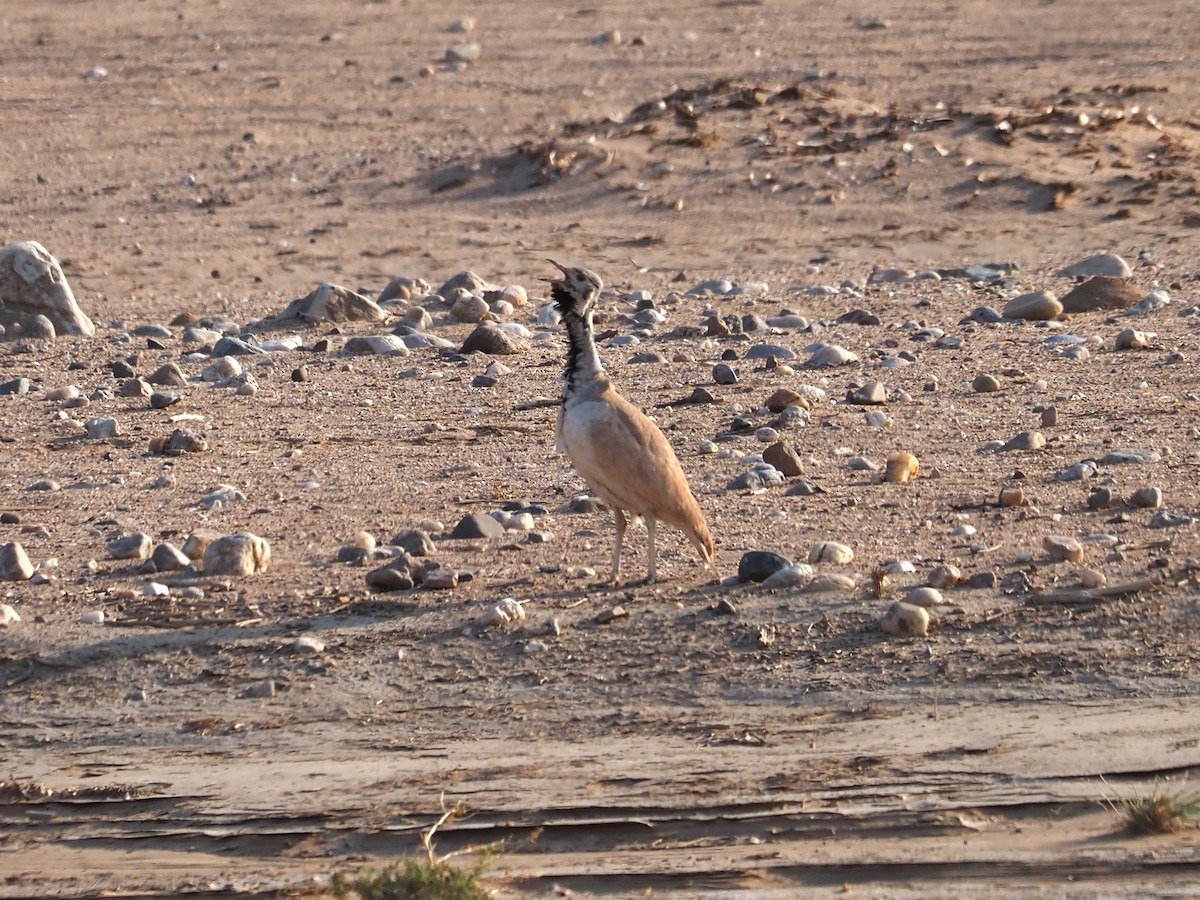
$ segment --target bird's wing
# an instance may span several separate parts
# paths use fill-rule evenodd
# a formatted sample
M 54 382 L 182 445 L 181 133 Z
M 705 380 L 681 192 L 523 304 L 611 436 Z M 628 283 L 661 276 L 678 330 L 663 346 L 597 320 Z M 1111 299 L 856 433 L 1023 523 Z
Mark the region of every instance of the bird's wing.
M 660 520 L 680 527 L 701 515 L 675 453 L 659 428 L 639 410 L 614 391 L 608 391 L 603 399 L 576 404 L 565 410 L 560 436 L 576 469 L 593 490 L 609 503 L 636 514 L 649 514 Z

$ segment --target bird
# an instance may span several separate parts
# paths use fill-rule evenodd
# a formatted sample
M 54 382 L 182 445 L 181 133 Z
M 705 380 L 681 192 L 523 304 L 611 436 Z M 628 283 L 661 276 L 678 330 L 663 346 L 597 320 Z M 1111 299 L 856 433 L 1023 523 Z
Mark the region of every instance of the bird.
M 656 527 L 659 521 L 680 529 L 693 545 L 706 566 L 713 564 L 714 544 L 703 512 L 691 491 L 675 452 L 657 425 L 616 390 L 603 367 L 595 344 L 593 310 L 604 283 L 596 273 L 583 267 L 567 267 L 553 260 L 546 260 L 561 270 L 561 277 L 550 279 L 552 299 L 565 325 L 568 341 L 564 386 L 556 425 L 556 450 L 564 452 L 592 491 L 615 511 L 616 534 L 609 585 L 618 584 L 623 540 L 630 516 L 645 520 L 649 540 L 646 584 L 656 581 Z

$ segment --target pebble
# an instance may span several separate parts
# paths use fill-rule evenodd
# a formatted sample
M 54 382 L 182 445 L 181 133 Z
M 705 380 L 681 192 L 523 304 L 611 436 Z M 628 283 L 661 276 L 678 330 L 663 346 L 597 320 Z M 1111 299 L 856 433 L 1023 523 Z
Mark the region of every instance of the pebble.
M 103 624 L 106 619 L 106 614 L 101 610 L 96 609 L 86 611 L 81 614 L 79 621 L 82 624 Z
M 1051 405 L 1046 407 L 1041 411 L 1040 418 L 1040 423 L 1042 427 L 1052 427 L 1058 424 L 1058 411 L 1056 406 Z
M 29 379 L 24 377 L 20 377 L 0 384 L 0 395 L 21 395 L 29 393 L 33 386 L 33 382 Z
M 738 581 L 744 583 L 760 583 L 784 569 L 793 566 L 792 561 L 786 557 L 772 551 L 757 550 L 745 552 L 739 561 L 737 576 Z
M 1081 586 L 1085 588 L 1098 588 L 1106 586 L 1107 582 L 1107 577 L 1101 572 L 1097 570 L 1089 568 L 1085 568 L 1080 573 L 1079 578 Z
M 994 589 L 998 583 L 998 577 L 993 571 L 983 571 L 971 575 L 965 582 L 966 587 L 972 589 Z
M 883 480 L 888 483 L 905 483 L 916 477 L 919 471 L 919 464 L 917 459 L 913 454 L 906 452 L 897 452 L 887 457 Z
M 175 429 L 169 436 L 152 438 L 149 443 L 149 452 L 171 456 L 178 456 L 183 454 L 204 452 L 208 450 L 208 442 L 203 436 L 186 429 Z
M 726 490 L 758 490 L 783 483 L 783 474 L 772 465 L 764 461 L 756 464 L 749 470 L 736 477 L 726 485 Z
M 1163 493 L 1160 488 L 1152 486 L 1145 486 L 1139 488 L 1133 492 L 1129 501 L 1132 506 L 1145 509 L 1156 509 L 1162 507 L 1163 503 Z
M 148 397 L 155 392 L 149 382 L 143 378 L 130 378 L 126 382 L 122 382 L 120 388 L 116 389 L 119 395 L 123 397 Z
M 182 547 L 182 551 L 190 560 L 199 559 L 202 557 L 206 549 L 218 535 L 205 531 L 197 531 L 192 533 L 186 538 Z
M 634 355 L 629 361 L 632 364 L 659 364 L 668 362 L 666 357 L 655 351 L 646 351 Z
M 805 317 L 794 314 L 782 314 L 777 316 L 769 317 L 765 320 L 768 327 L 774 328 L 794 330 L 803 330 L 809 328 L 809 321 Z
M 809 421 L 810 415 L 808 408 L 799 404 L 793 404 L 786 407 L 781 411 L 773 424 L 778 428 L 803 427 Z
M 114 559 L 127 559 L 144 560 L 150 556 L 153 546 L 153 540 L 149 534 L 138 532 L 116 537 L 106 543 L 106 549 L 110 557 Z
M 535 526 L 535 521 L 533 515 L 527 512 L 518 512 L 510 516 L 502 523 L 505 530 L 509 531 L 528 532 L 532 531 Z
M 754 438 L 761 443 L 772 443 L 778 441 L 780 436 L 777 430 L 771 427 L 764 426 L 755 430 L 754 434 Z
M 730 366 L 724 363 L 720 363 L 715 365 L 712 371 L 712 377 L 715 383 L 719 385 L 732 385 L 738 383 L 738 377 L 735 370 Z
M 97 417 L 86 420 L 85 429 L 89 438 L 97 440 L 104 440 L 121 435 L 121 429 L 117 419 L 110 417 Z
M 177 404 L 183 399 L 182 394 L 175 392 L 155 392 L 150 395 L 149 402 L 152 409 L 165 409 Z
M 922 607 L 903 602 L 897 602 L 890 605 L 879 622 L 881 629 L 886 633 L 894 636 L 909 637 L 927 635 L 930 618 L 927 610 Z
M 242 491 L 229 484 L 220 484 L 209 493 L 200 498 L 195 504 L 207 510 L 220 509 L 232 503 L 244 501 L 248 498 Z
M 30 340 L 39 340 L 54 341 L 57 337 L 55 326 L 49 318 L 42 314 L 36 314 L 27 322 L 23 336 Z
M 239 361 L 232 357 L 226 356 L 218 359 L 203 370 L 201 377 L 203 381 L 213 383 L 223 382 L 242 374 L 243 369 Z
M 1064 312 L 1064 304 L 1049 290 L 1039 290 L 1015 297 L 1006 304 L 1003 309 L 1003 316 L 1007 319 L 1018 319 L 1036 321 L 1050 321 L 1058 318 Z
M 1157 462 L 1161 459 L 1161 455 L 1156 451 L 1150 449 L 1131 447 L 1108 452 L 1097 461 L 1099 465 L 1143 464 Z
M 1056 274 L 1060 277 L 1086 277 L 1101 276 L 1125 279 L 1131 277 L 1132 271 L 1128 264 L 1118 255 L 1111 253 L 1102 253 L 1093 255 L 1062 268 Z
M 274 680 L 269 679 L 254 683 L 248 686 L 244 692 L 244 696 L 257 699 L 266 699 L 273 698 L 277 692 L 277 686 Z
M 463 354 L 476 352 L 494 356 L 507 356 L 519 354 L 528 348 L 528 342 L 520 333 L 491 322 L 481 322 L 466 338 L 460 350 Z
M 942 605 L 946 602 L 940 590 L 931 586 L 921 586 L 911 589 L 905 596 L 902 602 L 925 608 Z
M 772 414 L 778 414 L 788 407 L 794 405 L 798 405 L 808 410 L 810 403 L 800 394 L 790 388 L 780 388 L 771 394 L 763 404 Z
M 35 570 L 21 544 L 16 542 L 0 543 L 0 581 L 11 582 L 17 582 L 28 581 L 33 575 Z
M 170 588 L 165 584 L 158 582 L 152 581 L 147 583 L 143 591 L 144 596 L 150 598 L 164 598 L 170 596 Z
M 176 363 L 167 363 L 144 378 L 148 383 L 159 386 L 178 387 L 186 386 L 187 378 Z
M 990 393 L 999 391 L 1001 388 L 1001 383 L 1000 379 L 993 375 L 986 373 L 981 373 L 976 376 L 972 382 L 972 389 L 977 393 Z
M 56 481 L 48 479 L 44 479 L 35 482 L 28 486 L 26 490 L 31 491 L 38 491 L 53 492 L 61 489 L 60 483 Z
M 853 550 L 847 545 L 831 541 L 820 541 L 809 550 L 808 561 L 813 564 L 827 563 L 835 565 L 841 565 L 848 564 L 854 557 Z
M 846 398 L 848 403 L 856 405 L 876 405 L 883 404 L 886 400 L 886 388 L 881 382 L 872 381 L 854 390 L 849 391 Z
M 21 617 L 11 605 L 0 603 L 0 628 L 8 628 L 21 621 Z
M 415 585 L 407 557 L 401 557 L 367 573 L 365 580 L 367 585 L 375 590 L 388 591 L 411 590 Z
M 75 384 L 56 388 L 46 391 L 44 397 L 47 402 L 61 402 L 76 399 L 81 396 L 81 392 Z
M 326 645 L 320 640 L 311 636 L 305 635 L 297 638 L 290 646 L 290 651 L 295 654 L 314 655 L 319 655 L 323 653 Z
M 927 581 L 930 587 L 941 590 L 957 585 L 962 579 L 962 573 L 958 567 L 950 564 L 942 564 L 932 571 Z
M 1001 488 L 997 502 L 1000 507 L 1007 508 L 1022 506 L 1026 505 L 1026 498 L 1023 489 L 1019 486 L 1006 486 Z
M 803 593 L 823 593 L 839 591 L 852 590 L 857 586 L 852 577 L 837 573 L 818 575 L 812 578 L 802 589 Z
M 373 335 L 352 337 L 343 345 L 342 352 L 347 355 L 382 355 L 403 357 L 409 355 L 409 350 L 402 338 L 392 334 L 386 335 Z
M 735 287 L 730 281 L 723 279 L 710 279 L 698 283 L 687 291 L 685 295 L 692 296 L 703 296 L 707 294 L 714 294 L 723 296 L 731 293 Z
M 310 323 L 360 321 L 383 322 L 387 314 L 375 301 L 343 286 L 326 282 L 318 285 L 310 294 L 292 301 L 280 315 L 281 319 L 298 318 Z
M 190 559 L 178 548 L 168 542 L 163 542 L 156 546 L 150 556 L 150 560 L 156 571 L 161 572 L 175 571 L 184 568 L 190 564 Z
M 1119 332 L 1114 339 L 1114 348 L 1116 351 L 1146 349 L 1157 336 L 1156 332 L 1144 332 L 1130 328 L 1126 328 Z
M 815 368 L 834 367 L 858 362 L 859 358 L 856 354 L 840 346 L 826 343 L 819 343 L 813 347 L 807 365 Z
M 1081 563 L 1085 560 L 1085 556 L 1082 544 L 1074 538 L 1059 536 L 1049 535 L 1043 538 L 1042 547 L 1048 554 L 1050 563 L 1065 562 Z
M 762 454 L 763 461 L 776 469 L 785 477 L 796 477 L 804 474 L 803 467 L 799 456 L 789 443 L 785 440 L 778 440 L 765 449 Z
M 1096 464 L 1090 460 L 1087 460 L 1074 464 L 1056 473 L 1053 477 L 1056 482 L 1069 482 L 1083 480 L 1090 478 L 1096 475 L 1098 470 Z
M 240 337 L 226 336 L 221 338 L 214 346 L 210 355 L 214 358 L 232 356 L 265 354 L 268 352 L 258 344 L 257 339 L 250 335 Z
M 801 480 L 792 485 L 785 493 L 785 496 L 810 496 L 818 494 L 825 493 L 825 491 L 812 481 L 805 480 Z
M 1140 292 L 1124 278 L 1112 277 L 1094 277 L 1076 287 L 1062 298 L 1062 306 L 1066 313 L 1082 313 L 1100 310 L 1126 310 L 1141 300 Z
M 799 563 L 786 566 L 777 570 L 761 581 L 762 587 L 768 589 L 796 587 L 803 585 L 813 577 L 814 571 L 813 567 L 805 563 Z
M 488 304 L 483 298 L 471 293 L 459 295 L 454 301 L 449 312 L 450 319 L 456 322 L 470 324 L 479 323 L 488 318 L 490 310 Z
M 1034 451 L 1043 449 L 1046 445 L 1046 438 L 1039 431 L 1025 431 L 1016 435 L 999 448 L 999 452 L 1020 451 Z
M 1197 520 L 1193 517 L 1188 515 L 1174 514 L 1160 508 L 1148 522 L 1148 527 L 1157 529 L 1179 527 L 1190 524 Z
M 397 533 L 391 540 L 389 544 L 400 548 L 411 557 L 422 557 L 431 556 L 435 551 L 434 545 L 428 533 L 421 529 L 406 529 Z
M 1114 499 L 1114 491 L 1109 487 L 1105 486 L 1094 489 L 1088 497 L 1086 503 L 1087 508 L 1091 510 L 1102 510 L 1110 507 Z
M 866 327 L 877 326 L 883 324 L 879 316 L 865 309 L 856 308 L 847 311 L 839 316 L 834 320 L 836 324 L 847 324 Z
M 203 570 L 206 575 L 248 576 L 266 571 L 270 563 L 271 551 L 269 543 L 264 539 L 250 532 L 242 532 L 219 537 L 212 541 L 203 552 Z
M 469 514 L 461 518 L 449 535 L 450 539 L 456 540 L 501 538 L 505 535 L 504 527 L 493 517 L 486 513 L 479 512 Z
M 481 44 L 473 42 L 469 42 L 452 45 L 446 49 L 444 60 L 447 62 L 474 62 L 478 60 L 482 52 Z
M 850 471 L 856 471 L 877 472 L 881 470 L 881 466 L 868 458 L 860 455 L 856 455 L 849 458 L 846 463 L 847 467 Z
M 522 604 L 510 597 L 502 599 L 488 610 L 475 619 L 477 626 L 486 627 L 505 626 L 525 621 L 526 613 Z
M 1159 289 L 1150 292 L 1140 301 L 1126 310 L 1126 315 L 1141 315 L 1164 308 L 1172 302 L 1168 291 Z
M 624 607 L 617 605 L 599 613 L 594 617 L 594 621 L 598 624 L 607 624 L 617 619 L 626 617 L 628 614 Z
M 1004 315 L 999 311 L 989 306 L 980 306 L 974 308 L 959 324 L 965 324 L 973 322 L 980 324 L 997 324 L 1004 321 Z

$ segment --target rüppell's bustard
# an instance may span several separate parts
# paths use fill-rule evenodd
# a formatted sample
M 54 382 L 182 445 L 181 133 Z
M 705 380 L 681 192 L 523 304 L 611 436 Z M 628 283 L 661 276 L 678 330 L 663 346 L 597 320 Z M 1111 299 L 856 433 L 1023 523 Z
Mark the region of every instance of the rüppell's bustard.
M 655 423 L 616 391 L 602 365 L 594 342 L 593 309 L 603 284 L 598 274 L 582 267 L 567 267 L 549 259 L 563 274 L 552 282 L 552 297 L 566 326 L 568 341 L 565 383 L 557 424 L 557 449 L 566 453 L 589 488 L 615 511 L 616 535 L 609 583 L 615 584 L 619 578 L 622 544 L 630 515 L 644 519 L 650 543 L 646 583 L 656 580 L 656 526 L 659 521 L 677 527 L 686 535 L 706 564 L 712 564 L 714 545 L 703 513 L 693 495 L 673 449 Z

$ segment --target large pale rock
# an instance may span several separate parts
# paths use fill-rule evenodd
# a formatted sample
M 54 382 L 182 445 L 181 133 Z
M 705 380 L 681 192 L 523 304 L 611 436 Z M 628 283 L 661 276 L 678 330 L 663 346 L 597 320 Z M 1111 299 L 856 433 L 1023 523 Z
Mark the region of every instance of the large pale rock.
M 39 243 L 30 241 L 12 244 L 0 250 L 0 323 L 7 327 L 18 324 L 25 328 L 38 314 L 48 319 L 58 334 L 94 336 L 95 326 L 80 308 L 57 260 Z
M 1061 277 L 1092 277 L 1099 276 L 1121 278 L 1129 278 L 1132 274 L 1131 268 L 1119 255 L 1111 253 L 1101 253 L 1085 258 L 1058 271 L 1057 275 Z
M 293 301 L 283 312 L 282 318 L 297 318 L 313 323 L 326 322 L 363 321 L 382 322 L 386 317 L 384 310 L 372 300 L 345 287 L 330 283 L 322 283 L 308 295 Z
M 205 550 L 203 556 L 203 569 L 205 574 L 210 576 L 225 575 L 238 576 L 253 575 L 265 571 L 269 566 L 271 554 L 269 543 L 264 539 L 247 531 L 223 536 L 212 541 Z
M 34 568 L 21 544 L 15 542 L 0 544 L 0 581 L 27 581 L 34 575 Z

